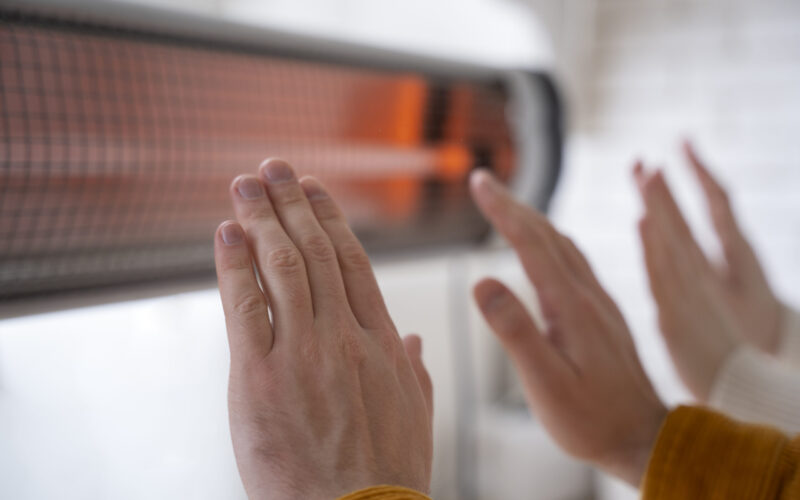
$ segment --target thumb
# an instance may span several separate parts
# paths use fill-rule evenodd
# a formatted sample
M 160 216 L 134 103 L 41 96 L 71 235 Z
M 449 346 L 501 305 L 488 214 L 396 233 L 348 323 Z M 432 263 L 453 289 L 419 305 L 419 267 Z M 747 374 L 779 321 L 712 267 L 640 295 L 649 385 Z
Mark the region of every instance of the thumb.
M 535 397 L 550 391 L 550 380 L 566 374 L 567 365 L 551 343 L 541 333 L 526 309 L 517 297 L 503 284 L 496 280 L 487 278 L 478 283 L 474 289 L 474 296 L 483 315 L 513 361 L 520 376 L 527 384 Z
M 403 339 L 403 344 L 410 361 L 418 382 L 423 393 L 428 410 L 429 416 L 432 420 L 433 412 L 433 387 L 431 379 L 422 359 L 422 340 L 417 334 L 408 334 Z

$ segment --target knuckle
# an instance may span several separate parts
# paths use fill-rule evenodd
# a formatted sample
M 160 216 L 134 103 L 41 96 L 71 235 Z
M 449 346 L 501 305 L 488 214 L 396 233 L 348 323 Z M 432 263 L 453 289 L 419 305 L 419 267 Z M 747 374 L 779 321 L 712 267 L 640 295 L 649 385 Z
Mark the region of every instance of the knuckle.
M 268 251 L 266 261 L 268 267 L 285 272 L 299 272 L 302 266 L 302 258 L 298 251 L 294 247 L 288 246 L 281 246 Z
M 312 341 L 302 342 L 300 349 L 300 357 L 311 366 L 320 366 L 323 360 L 323 354 L 318 342 Z
M 271 205 L 267 202 L 261 201 L 262 202 L 249 203 L 244 209 L 246 218 L 257 220 L 262 220 L 274 218 L 275 213 Z
M 249 293 L 239 297 L 234 306 L 233 311 L 236 316 L 242 318 L 262 317 L 266 316 L 266 303 L 262 297 L 254 293 Z
M 290 188 L 281 193 L 278 198 L 278 203 L 285 207 L 292 207 L 301 204 L 307 203 L 307 198 L 299 186 L 291 185 Z
M 339 256 L 343 267 L 350 271 L 367 271 L 371 269 L 371 264 L 367 255 L 360 243 L 353 241 L 342 245 L 339 252 Z
M 537 289 L 537 294 L 542 311 L 542 313 L 546 319 L 551 320 L 558 317 L 561 313 L 564 306 L 564 295 L 560 289 L 551 286 Z
M 367 348 L 362 337 L 358 332 L 351 328 L 346 328 L 339 336 L 339 346 L 341 351 L 345 358 L 355 365 L 361 365 L 367 360 L 368 356 Z
M 305 237 L 302 241 L 300 245 L 305 255 L 314 260 L 322 262 L 329 262 L 334 261 L 336 256 L 332 244 L 324 234 L 315 233 Z
M 531 333 L 528 328 L 527 318 L 524 318 L 519 311 L 513 310 L 515 311 L 507 311 L 499 316 L 497 320 L 498 327 L 497 328 L 502 335 L 510 342 L 515 343 L 522 341 Z
M 398 335 L 394 331 L 386 329 L 387 330 L 380 330 L 374 333 L 375 340 L 381 349 L 390 359 L 394 359 L 398 357 L 399 352 L 402 347 L 402 343 Z
M 220 264 L 220 269 L 223 271 L 228 271 L 249 270 L 252 264 L 250 259 L 249 254 L 244 254 L 241 252 L 231 252 L 222 255 L 219 260 Z
M 325 202 L 316 202 L 314 210 L 316 216 L 318 220 L 323 221 L 335 221 L 340 219 L 340 213 L 337 207 L 331 202 L 326 200 Z
M 292 283 L 286 284 L 280 291 L 287 306 L 294 310 L 307 310 L 310 305 L 308 292 L 307 288 L 301 280 L 294 279 Z

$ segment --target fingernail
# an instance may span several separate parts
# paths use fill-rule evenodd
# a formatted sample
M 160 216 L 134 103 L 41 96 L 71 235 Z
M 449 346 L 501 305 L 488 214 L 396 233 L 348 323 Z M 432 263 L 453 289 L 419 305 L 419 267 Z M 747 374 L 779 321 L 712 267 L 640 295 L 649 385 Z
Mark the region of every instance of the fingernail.
M 264 190 L 261 182 L 257 179 L 250 177 L 244 177 L 239 180 L 237 184 L 237 190 L 242 197 L 242 198 L 250 200 L 260 198 L 264 196 Z
M 264 173 L 268 181 L 275 183 L 287 181 L 292 179 L 294 175 L 292 169 L 285 162 L 277 160 L 279 161 L 269 161 L 264 168 Z
M 301 182 L 301 186 L 308 200 L 316 200 L 326 198 L 327 194 L 315 180 L 306 180 L 308 181 Z
M 477 189 L 491 194 L 498 194 L 500 191 L 500 186 L 494 176 L 484 169 L 482 169 L 473 174 L 472 181 Z
M 235 245 L 240 243 L 243 241 L 244 237 L 243 231 L 239 225 L 234 223 L 228 223 L 223 226 L 221 230 L 221 234 L 223 242 L 227 245 Z
M 506 294 L 505 290 L 500 289 L 492 293 L 485 299 L 484 304 L 484 309 L 488 311 L 494 311 L 498 309 L 505 303 L 506 299 Z

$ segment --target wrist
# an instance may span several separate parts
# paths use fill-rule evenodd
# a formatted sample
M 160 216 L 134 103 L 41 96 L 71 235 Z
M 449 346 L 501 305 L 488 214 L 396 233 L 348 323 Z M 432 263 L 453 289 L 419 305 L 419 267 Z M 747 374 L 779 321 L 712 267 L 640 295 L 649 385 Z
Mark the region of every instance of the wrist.
M 788 308 L 775 298 L 774 301 L 774 308 L 773 321 L 767 327 L 768 336 L 767 334 L 761 348 L 767 354 L 774 356 L 778 356 L 786 331 L 785 325 L 789 312 Z
M 622 446 L 610 458 L 600 465 L 605 471 L 623 480 L 637 489 L 643 481 L 651 455 L 659 434 L 669 412 L 667 408 L 659 401 L 642 414 L 637 423 L 623 430 L 626 435 L 620 437 L 619 441 Z

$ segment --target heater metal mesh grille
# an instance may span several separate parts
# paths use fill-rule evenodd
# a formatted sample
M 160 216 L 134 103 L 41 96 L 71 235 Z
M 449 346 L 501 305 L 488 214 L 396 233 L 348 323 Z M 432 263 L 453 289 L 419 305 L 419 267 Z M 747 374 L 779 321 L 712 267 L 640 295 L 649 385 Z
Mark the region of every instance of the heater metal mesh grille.
M 339 64 L 290 59 L 191 40 L 167 39 L 0 11 L 0 300 L 33 294 L 209 273 L 212 269 L 212 233 L 219 222 L 231 215 L 227 187 L 235 174 L 254 171 L 265 157 L 283 157 L 302 173 L 318 176 L 341 202 L 358 235 L 373 250 L 479 240 L 488 230 L 467 197 L 466 176 L 476 166 L 492 167 L 505 180 L 514 172 L 514 150 L 505 110 L 509 100 L 500 85 Z

